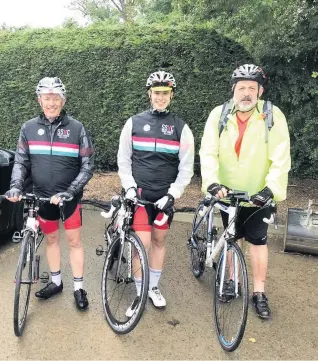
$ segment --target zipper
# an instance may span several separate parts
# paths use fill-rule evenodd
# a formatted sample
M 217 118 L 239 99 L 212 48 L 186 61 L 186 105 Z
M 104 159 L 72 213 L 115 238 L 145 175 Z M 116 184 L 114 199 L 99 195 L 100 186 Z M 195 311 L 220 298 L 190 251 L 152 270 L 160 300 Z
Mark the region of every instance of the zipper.
M 53 126 L 52 122 L 49 126 L 50 127 L 49 134 L 49 138 L 48 136 L 50 143 L 50 164 L 51 176 L 51 180 L 55 181 L 54 180 L 54 173 L 52 171 L 53 167 L 52 166 L 52 156 L 53 150 L 52 152 L 53 142 L 55 134 L 56 131 L 61 124 L 61 121 L 60 121 L 54 131 L 55 132 L 52 132 Z M 53 196 L 53 188 L 51 188 L 51 192 Z M 51 186 L 53 183 L 55 182 L 51 182 Z
M 157 144 L 158 132 L 159 118 L 160 120 L 159 115 L 158 113 L 157 116 L 156 127 L 155 142 L 155 152 L 157 152 Z
M 51 155 L 52 153 L 52 149 L 54 137 L 57 130 L 61 124 L 61 121 L 60 121 L 54 131 L 52 135 L 52 125 L 54 124 L 51 124 L 51 130 L 50 135 L 51 133 Z
M 51 157 L 52 155 L 52 146 L 53 142 L 52 135 L 52 130 L 53 124 L 50 124 L 50 142 L 51 148 L 50 146 L 51 153 Z

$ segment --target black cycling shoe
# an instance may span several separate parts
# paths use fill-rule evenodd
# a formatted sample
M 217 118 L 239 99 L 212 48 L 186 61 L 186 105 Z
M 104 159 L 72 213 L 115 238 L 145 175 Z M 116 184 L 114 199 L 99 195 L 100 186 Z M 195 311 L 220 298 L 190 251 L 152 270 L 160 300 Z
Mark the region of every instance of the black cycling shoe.
M 84 310 L 88 307 L 89 303 L 87 297 L 87 293 L 85 290 L 81 289 L 80 289 L 76 291 L 75 290 L 74 295 L 76 306 L 79 310 Z
M 255 292 L 252 298 L 252 302 L 255 309 L 256 313 L 259 317 L 263 319 L 267 319 L 270 318 L 271 312 L 271 311 L 268 304 L 268 300 L 264 293 L 260 292 Z
M 63 282 L 58 286 L 53 282 L 49 282 L 44 288 L 39 291 L 36 292 L 35 295 L 37 298 L 44 299 L 48 299 L 57 294 L 63 291 Z

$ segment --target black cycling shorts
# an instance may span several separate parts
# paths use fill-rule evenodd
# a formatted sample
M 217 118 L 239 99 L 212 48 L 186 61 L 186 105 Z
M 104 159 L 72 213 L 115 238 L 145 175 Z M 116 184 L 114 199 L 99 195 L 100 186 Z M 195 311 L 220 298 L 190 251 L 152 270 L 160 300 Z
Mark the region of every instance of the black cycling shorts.
M 236 220 L 236 235 L 239 239 L 244 237 L 248 242 L 254 245 L 267 245 L 267 238 L 268 224 L 263 221 L 263 218 L 270 218 L 270 209 L 268 208 L 261 209 L 257 207 L 241 207 L 238 212 L 238 216 Z M 228 214 L 222 211 L 221 210 L 221 214 L 224 228 L 228 226 Z

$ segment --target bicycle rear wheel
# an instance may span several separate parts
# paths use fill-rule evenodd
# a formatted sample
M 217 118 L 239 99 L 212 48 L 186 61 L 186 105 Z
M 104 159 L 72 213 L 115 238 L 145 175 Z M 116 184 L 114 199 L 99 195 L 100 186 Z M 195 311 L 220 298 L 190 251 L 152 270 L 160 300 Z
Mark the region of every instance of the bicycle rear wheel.
M 26 231 L 23 238 L 18 263 L 15 280 L 15 286 L 14 309 L 14 332 L 17 337 L 21 336 L 23 332 L 25 326 L 29 303 L 30 298 L 30 294 L 32 282 L 32 263 L 33 259 L 32 236 L 31 232 Z
M 195 213 L 192 228 L 191 238 L 189 243 L 191 255 L 191 267 L 193 275 L 198 278 L 203 274 L 205 267 L 206 252 L 207 236 L 207 224 L 206 220 L 202 219 L 201 215 L 199 213 L 203 208 L 203 204 L 200 204 L 197 209 Z
M 243 337 L 247 320 L 248 306 L 248 280 L 246 266 L 243 254 L 239 246 L 233 242 L 229 242 L 226 253 L 223 251 L 219 258 L 215 274 L 213 298 L 214 302 L 214 318 L 219 341 L 224 350 L 231 352 L 235 350 L 239 345 Z
M 146 252 L 140 239 L 134 232 L 130 232 L 125 235 L 125 239 L 122 246 L 119 236 L 112 242 L 108 250 L 105 260 L 102 278 L 102 283 L 101 287 L 103 307 L 106 319 L 111 328 L 117 333 L 121 334 L 125 334 L 133 330 L 138 323 L 144 310 L 147 298 L 149 283 L 149 270 Z M 135 282 L 135 277 L 138 271 L 138 279 L 141 275 L 140 294 L 137 298 L 137 292 Z M 128 309 L 134 304 L 133 310 L 131 316 L 126 316 Z M 118 278 L 116 278 L 116 273 L 118 269 Z M 132 264 L 135 264 L 135 269 L 132 268 Z M 122 255 L 121 259 L 118 258 L 121 253 Z

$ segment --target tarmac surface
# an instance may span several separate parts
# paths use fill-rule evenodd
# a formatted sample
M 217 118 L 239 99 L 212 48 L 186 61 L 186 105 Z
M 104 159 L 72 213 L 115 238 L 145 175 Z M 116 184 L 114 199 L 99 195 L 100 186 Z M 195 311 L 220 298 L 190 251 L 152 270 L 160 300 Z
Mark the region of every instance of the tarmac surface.
M 191 223 L 174 221 L 167 239 L 167 254 L 166 265 L 159 286 L 167 301 L 167 307 L 163 310 L 155 309 L 149 300 L 139 325 L 130 334 L 119 336 L 112 331 L 105 320 L 101 303 L 100 285 L 104 256 L 97 257 L 95 253 L 96 246 L 103 243 L 103 221 L 98 212 L 91 210 L 83 210 L 83 241 L 86 259 L 84 281 L 90 303 L 89 310 L 85 312 L 76 311 L 73 296 L 73 283 L 68 258 L 68 250 L 62 234 L 62 274 L 64 289 L 62 293 L 49 300 L 41 301 L 35 298 L 34 292 L 44 285 L 39 284 L 32 287 L 27 323 L 22 337 L 18 338 L 13 333 L 13 316 L 14 278 L 20 246 L 9 241 L 0 243 L 0 271 L 1 279 L 0 316 L 0 359 L 77 360 L 122 359 L 148 359 L 152 360 L 165 359 L 259 359 L 318 359 L 318 257 L 282 253 L 282 233 L 271 234 L 269 244 L 270 258 L 267 285 L 267 293 L 272 311 L 272 320 L 263 322 L 255 315 L 254 310 L 250 307 L 244 338 L 238 350 L 231 354 L 224 352 L 218 342 L 213 321 L 212 306 L 212 270 L 207 270 L 199 281 L 191 273 L 189 252 L 185 244 L 191 227 Z M 45 261 L 45 247 L 41 245 L 41 272 L 49 270 Z M 244 248 L 251 281 L 250 264 L 246 244 Z

